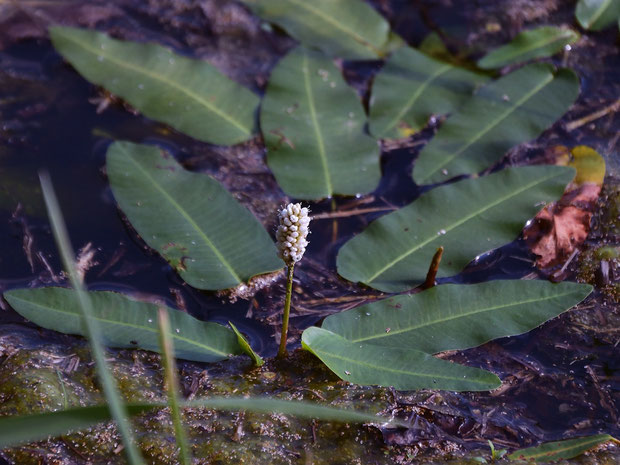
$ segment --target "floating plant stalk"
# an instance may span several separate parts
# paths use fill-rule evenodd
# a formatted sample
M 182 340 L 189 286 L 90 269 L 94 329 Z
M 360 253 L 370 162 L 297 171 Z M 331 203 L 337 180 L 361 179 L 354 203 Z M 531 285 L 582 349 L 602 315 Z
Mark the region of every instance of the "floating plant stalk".
M 302 207 L 300 203 L 294 204 L 290 203 L 278 213 L 279 225 L 276 234 L 278 252 L 280 257 L 287 264 L 287 278 L 286 295 L 282 323 L 281 336 L 278 354 L 280 358 L 286 356 L 286 347 L 292 290 L 294 269 L 295 264 L 300 261 L 308 244 L 306 238 L 309 231 L 309 224 L 310 220 L 308 208 Z

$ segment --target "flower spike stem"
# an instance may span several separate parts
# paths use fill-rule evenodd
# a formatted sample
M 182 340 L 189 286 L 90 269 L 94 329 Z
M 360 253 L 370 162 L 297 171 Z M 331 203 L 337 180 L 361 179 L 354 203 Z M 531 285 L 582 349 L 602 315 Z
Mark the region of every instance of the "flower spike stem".
M 294 270 L 294 263 L 288 266 L 287 282 L 285 303 L 284 307 L 281 331 L 281 336 L 279 348 L 277 356 L 279 358 L 284 358 L 287 354 L 286 348 L 287 340 L 288 326 L 289 320 L 291 299 L 292 295 L 293 276 Z
M 279 225 L 276 232 L 277 247 L 280 258 L 284 261 L 288 268 L 286 295 L 282 324 L 280 344 L 277 357 L 281 358 L 286 356 L 286 347 L 292 290 L 294 266 L 302 258 L 308 244 L 306 238 L 309 232 L 309 224 L 311 219 L 308 215 L 309 211 L 307 207 L 303 207 L 300 203 L 290 203 L 278 212 Z

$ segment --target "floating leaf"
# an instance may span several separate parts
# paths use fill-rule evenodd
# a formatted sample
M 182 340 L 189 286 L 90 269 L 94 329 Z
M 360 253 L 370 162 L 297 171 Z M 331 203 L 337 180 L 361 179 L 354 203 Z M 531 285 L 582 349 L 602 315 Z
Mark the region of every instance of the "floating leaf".
M 511 42 L 492 51 L 478 61 L 478 67 L 485 69 L 489 69 L 500 68 L 507 65 L 526 61 L 537 58 L 548 57 L 560 51 L 567 45 L 576 42 L 580 36 L 577 32 L 571 29 L 552 26 L 544 26 L 534 29 L 522 31 Z
M 414 167 L 414 179 L 417 184 L 440 182 L 458 175 L 480 172 L 499 159 L 509 149 L 515 145 L 535 138 L 565 113 L 575 100 L 579 92 L 578 78 L 573 71 L 566 69 L 555 71 L 552 66 L 544 63 L 535 63 L 519 69 L 482 88 L 452 116 L 444 123 L 435 136 L 422 150 Z
M 138 348 L 159 352 L 158 308 L 155 304 L 137 301 L 117 293 L 106 291 L 92 291 L 87 293 L 92 302 L 93 317 L 98 323 L 103 341 L 107 346 L 122 348 Z M 79 306 L 75 291 L 69 289 L 54 287 L 33 289 L 16 289 L 4 293 L 4 297 L 19 314 L 42 327 L 69 334 L 84 335 Z M 233 354 L 241 354 L 242 351 L 233 332 L 224 326 L 214 323 L 200 321 L 183 312 L 166 308 L 169 316 L 176 356 L 183 359 L 207 362 L 222 360 Z
M 486 81 L 486 77 L 448 63 L 436 60 L 410 47 L 404 47 L 395 51 L 375 78 L 370 101 L 370 131 L 376 138 L 400 138 L 408 136 L 424 127 L 427 123 L 430 116 L 449 113 L 457 108 L 472 95 L 475 88 Z
M 302 346 L 314 354 L 343 380 L 362 385 L 392 386 L 400 390 L 431 389 L 441 389 L 457 391 L 476 391 L 496 389 L 502 383 L 497 376 L 485 370 L 463 366 L 439 359 L 420 351 L 403 347 L 389 347 L 367 343 L 357 343 L 351 342 L 336 334 L 321 328 L 311 327 L 302 332 Z
M 608 434 L 597 434 L 599 435 L 588 436 L 574 439 L 545 443 L 539 446 L 518 450 L 507 456 L 513 460 L 532 460 L 536 462 L 546 462 L 572 458 L 577 456 L 596 446 L 609 441 L 620 443 L 618 440 Z
M 617 0 L 579 0 L 576 7 L 575 15 L 579 23 L 584 29 L 598 31 L 610 26 L 620 20 L 620 2 Z
M 370 59 L 382 56 L 390 45 L 389 24 L 380 14 L 364 1 L 356 0 L 312 0 L 243 0 L 257 15 L 280 26 L 306 46 L 318 48 L 330 55 L 350 59 Z
M 186 58 L 158 45 L 115 40 L 100 32 L 66 27 L 51 27 L 50 34 L 54 47 L 89 81 L 104 87 L 113 94 L 121 97 L 148 117 L 168 124 L 176 129 L 202 141 L 226 145 L 240 142 L 252 137 L 254 126 L 254 113 L 260 99 L 249 90 L 229 79 L 207 62 Z
M 352 195 L 372 191 L 380 180 L 379 149 L 377 142 L 363 132 L 366 119 L 364 110 L 355 93 L 345 82 L 338 68 L 328 59 L 321 55 L 298 47 L 280 61 L 272 73 L 261 109 L 261 125 L 268 150 L 268 163 L 282 189 L 292 197 L 307 199 L 318 199 L 338 194 Z
M 112 420 L 106 405 L 97 405 L 22 416 L 0 417 L 0 449 L 40 440 L 78 430 L 88 428 L 102 422 Z M 191 401 L 181 402 L 180 406 L 186 408 L 206 408 L 227 411 L 237 411 L 244 410 L 268 414 L 279 413 L 304 418 L 341 422 L 376 423 L 405 427 L 409 426 L 404 422 L 360 411 L 330 407 L 302 401 L 290 401 L 266 398 L 220 397 L 204 398 Z M 126 405 L 129 414 L 136 415 L 154 409 L 167 408 L 167 403 L 131 403 Z
M 272 240 L 257 219 L 231 196 L 219 183 L 207 175 L 186 171 L 171 157 L 155 147 L 124 142 L 115 142 L 107 152 L 107 170 L 113 192 L 119 205 L 134 227 L 148 245 L 158 251 L 177 271 L 187 283 L 197 288 L 211 290 L 235 287 L 258 274 L 275 271 L 283 266 Z
M 229 321 L 228 323 L 237 337 L 238 343 L 244 353 L 251 357 L 254 362 L 256 366 L 260 367 L 264 364 L 264 360 L 254 351 L 248 341 L 245 337 L 236 327 L 233 323 Z
M 435 353 L 447 350 L 472 348 L 497 338 L 521 334 L 531 330 L 580 302 L 591 292 L 591 286 L 571 283 L 554 284 L 547 281 L 512 280 L 508 281 L 494 281 L 471 285 L 455 285 L 449 284 L 437 286 L 420 293 L 409 295 L 399 295 L 365 305 L 327 317 L 321 327 L 333 332 L 354 343 L 371 343 L 385 346 L 416 349 L 428 353 Z
M 405 207 L 384 216 L 375 221 L 363 232 L 349 241 L 340 249 L 337 259 L 338 272 L 348 280 L 363 283 L 386 292 L 397 292 L 407 290 L 424 281 L 428 266 L 438 246 L 445 248 L 437 277 L 456 274 L 477 255 L 514 240 L 527 220 L 535 215 L 541 205 L 559 198 L 574 175 L 574 170 L 566 167 L 550 166 L 529 166 L 508 169 L 481 178 L 469 179 L 433 189 Z

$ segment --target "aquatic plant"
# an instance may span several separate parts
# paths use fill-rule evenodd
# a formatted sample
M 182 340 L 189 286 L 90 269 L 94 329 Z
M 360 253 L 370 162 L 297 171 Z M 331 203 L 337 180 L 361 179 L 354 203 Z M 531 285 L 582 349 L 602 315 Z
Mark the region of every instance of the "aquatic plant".
M 279 257 L 287 264 L 287 275 L 286 294 L 282 320 L 281 332 L 281 336 L 278 353 L 278 357 L 284 357 L 286 354 L 286 348 L 292 291 L 294 268 L 295 264 L 301 260 L 305 252 L 308 242 L 306 239 L 309 232 L 310 217 L 308 215 L 309 211 L 307 207 L 302 207 L 300 203 L 294 204 L 290 203 L 278 213 L 279 224 L 276 233 L 276 245 L 278 249 Z
M 584 284 L 510 280 L 468 285 L 435 285 L 435 279 L 457 274 L 473 259 L 514 239 L 542 205 L 558 200 L 575 175 L 575 169 L 559 166 L 510 167 L 496 172 L 498 160 L 514 145 L 536 138 L 571 106 L 579 94 L 579 79 L 572 70 L 545 63 L 527 64 L 498 78 L 485 71 L 552 55 L 579 37 L 575 31 L 548 27 L 528 32 L 483 58 L 474 70 L 434 58 L 404 44 L 389 29 L 387 22 L 368 5 L 354 0 L 314 2 L 246 0 L 253 10 L 296 36 L 301 43 L 275 66 L 260 109 L 260 124 L 267 151 L 267 162 L 284 192 L 298 199 L 310 200 L 372 192 L 380 180 L 380 142 L 418 133 L 430 119 L 447 118 L 416 161 L 411 177 L 419 184 L 459 180 L 428 190 L 414 202 L 376 220 L 340 248 L 337 259 L 338 273 L 345 278 L 395 295 L 328 317 L 321 326 L 305 329 L 300 343 L 342 379 L 353 383 L 411 389 L 491 390 L 502 381 L 489 371 L 445 361 L 433 354 L 478 346 L 493 339 L 525 333 L 583 300 L 592 289 Z M 253 278 L 288 267 L 278 358 L 285 357 L 295 265 L 304 255 L 310 218 L 308 208 L 292 202 L 280 211 L 275 243 L 252 213 L 211 176 L 188 171 L 160 147 L 116 141 L 108 149 L 106 168 L 111 188 L 121 211 L 147 245 L 161 254 L 188 285 L 208 291 L 246 286 Z M 87 292 L 74 282 L 75 291 L 59 288 L 9 290 L 4 296 L 14 309 L 42 327 L 89 337 L 113 417 L 120 428 L 131 463 L 141 463 L 127 425 L 127 416 L 166 404 L 122 405 L 107 374 L 100 344 L 162 351 L 170 406 L 182 463 L 190 460 L 180 410 L 189 406 L 285 412 L 348 421 L 376 421 L 380 417 L 267 399 L 209 399 L 191 403 L 178 400 L 172 348 L 174 342 L 178 358 L 209 362 L 246 352 L 258 366 L 263 362 L 237 328 L 201 322 L 177 310 L 136 301 L 114 292 Z M 49 29 L 54 46 L 84 77 L 129 102 L 139 111 L 203 142 L 228 145 L 245 141 L 257 134 L 253 115 L 261 99 L 204 61 L 187 58 L 158 45 L 121 41 L 95 31 L 58 27 Z M 25 418 L 2 419 L 0 431 L 14 431 L 1 446 L 58 433 L 69 427 L 84 427 L 111 417 L 106 408 L 95 406 Z M 330 58 L 387 58 L 371 89 L 369 116 Z M 439 246 L 445 256 L 430 278 L 424 273 Z M 46 421 L 60 421 L 62 427 L 27 429 Z M 60 250 L 73 281 L 71 252 Z M 334 18 L 325 32 L 322 17 Z M 596 29 L 596 17 L 586 22 Z

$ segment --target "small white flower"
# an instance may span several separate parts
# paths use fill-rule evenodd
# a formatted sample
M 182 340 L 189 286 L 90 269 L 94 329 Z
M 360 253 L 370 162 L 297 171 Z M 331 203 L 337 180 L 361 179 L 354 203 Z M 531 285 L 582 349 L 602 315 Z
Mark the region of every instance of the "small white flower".
M 277 246 L 280 257 L 284 260 L 287 265 L 291 265 L 299 261 L 302 257 L 308 244 L 306 238 L 309 231 L 309 224 L 310 220 L 308 208 L 302 207 L 300 203 L 293 204 L 291 203 L 281 210 L 278 215 L 279 223 L 276 233 Z

